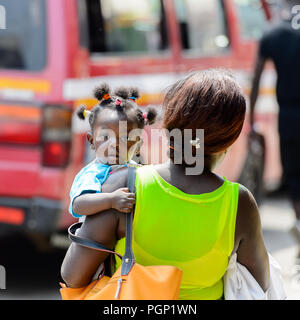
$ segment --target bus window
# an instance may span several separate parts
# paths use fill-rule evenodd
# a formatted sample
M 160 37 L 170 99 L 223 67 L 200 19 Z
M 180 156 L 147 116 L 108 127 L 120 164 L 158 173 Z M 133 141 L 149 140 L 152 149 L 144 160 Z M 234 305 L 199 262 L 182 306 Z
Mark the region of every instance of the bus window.
M 223 1 L 219 0 L 200 1 L 198 0 L 175 0 L 175 7 L 177 19 L 180 27 L 182 46 L 186 53 L 193 55 L 200 56 L 216 55 L 225 52 L 229 45 L 229 41 L 226 24 Z
M 89 45 L 91 53 L 106 54 L 130 55 L 134 52 L 144 54 L 142 53 L 152 54 L 168 48 L 166 26 L 164 12 L 161 0 L 129 0 L 125 1 L 115 0 L 78 0 L 81 1 L 86 1 L 88 21 L 89 37 Z
M 43 69 L 46 63 L 46 19 L 45 0 L 5 0 L 0 0 L 0 5 L 5 8 L 6 25 L 5 28 L 0 30 L 0 69 L 15 69 L 33 71 L 37 71 Z
M 240 27 L 240 31 L 241 37 L 245 40 L 259 40 L 262 36 L 266 26 L 266 17 L 260 0 L 234 0 L 236 7 Z

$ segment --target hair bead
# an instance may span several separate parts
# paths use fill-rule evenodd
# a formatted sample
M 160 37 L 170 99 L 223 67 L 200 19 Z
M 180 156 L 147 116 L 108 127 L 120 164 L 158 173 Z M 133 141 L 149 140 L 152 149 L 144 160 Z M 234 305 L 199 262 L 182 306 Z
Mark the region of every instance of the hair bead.
M 111 98 L 110 94 L 108 93 L 106 93 L 103 97 L 104 100 L 107 100 Z
M 129 110 L 136 110 L 135 115 L 130 112 L 130 121 L 136 121 L 138 124 L 138 128 L 144 128 L 145 125 L 153 124 L 157 113 L 150 109 L 150 111 L 146 112 L 144 116 L 142 110 L 139 109 L 136 103 L 130 103 L 129 99 L 130 100 L 134 101 L 139 98 L 139 94 L 137 88 L 130 88 L 122 87 L 114 91 L 114 92 L 111 96 L 110 92 L 110 88 L 107 83 L 103 83 L 94 89 L 94 96 L 100 103 L 90 111 L 86 110 L 85 106 L 81 106 L 76 112 L 78 117 L 82 120 L 88 118 L 89 123 L 93 132 L 95 123 L 99 113 L 102 109 L 108 108 L 111 110 L 115 109 L 117 111 L 122 113 L 127 114 Z
M 85 119 L 91 114 L 91 111 L 89 111 L 85 109 L 84 108 L 83 115 Z
M 86 108 L 83 112 L 83 115 L 85 119 L 87 115 L 87 111 Z
M 82 105 L 82 106 L 79 107 L 76 112 L 77 116 L 82 120 L 85 120 L 87 116 L 89 116 L 91 113 L 91 111 L 89 111 L 85 108 L 86 107 Z

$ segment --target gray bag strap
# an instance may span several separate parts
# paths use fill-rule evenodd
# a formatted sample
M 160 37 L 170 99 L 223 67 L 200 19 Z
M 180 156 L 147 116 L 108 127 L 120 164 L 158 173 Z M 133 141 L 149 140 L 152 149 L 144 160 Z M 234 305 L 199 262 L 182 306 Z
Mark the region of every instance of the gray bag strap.
M 131 213 L 126 215 L 126 236 L 125 253 L 122 259 L 121 275 L 127 275 L 133 266 L 135 262 L 134 253 L 133 255 L 132 246 L 132 224 L 135 207 L 134 205 L 131 211 L 131 212 Z M 135 193 L 135 183 L 136 171 L 136 167 L 132 166 L 129 167 L 128 178 L 128 188 L 130 192 Z
M 106 247 L 100 243 L 93 241 L 89 239 L 83 238 L 79 236 L 76 235 L 76 230 L 80 228 L 82 226 L 82 222 L 78 222 L 71 225 L 68 230 L 69 238 L 71 241 L 77 244 L 82 246 L 100 251 L 109 253 L 114 254 L 118 256 L 122 259 L 122 257 L 121 255 Z

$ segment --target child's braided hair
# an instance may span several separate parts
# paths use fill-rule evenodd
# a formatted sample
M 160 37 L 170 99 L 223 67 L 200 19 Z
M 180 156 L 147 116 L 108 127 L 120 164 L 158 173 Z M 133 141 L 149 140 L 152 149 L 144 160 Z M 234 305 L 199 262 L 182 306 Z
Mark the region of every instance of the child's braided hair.
M 137 105 L 135 100 L 139 98 L 139 92 L 137 88 L 133 87 L 120 87 L 114 91 L 113 95 L 110 94 L 110 87 L 105 83 L 102 84 L 94 89 L 94 97 L 101 102 L 90 111 L 86 110 L 84 106 L 79 107 L 76 113 L 80 119 L 84 120 L 87 116 L 92 130 L 94 126 L 97 116 L 102 109 L 107 108 L 126 114 L 129 111 L 135 110 L 136 120 L 139 128 L 143 129 L 145 125 L 150 125 L 154 123 L 156 119 L 157 113 L 154 108 L 148 108 L 145 114 Z

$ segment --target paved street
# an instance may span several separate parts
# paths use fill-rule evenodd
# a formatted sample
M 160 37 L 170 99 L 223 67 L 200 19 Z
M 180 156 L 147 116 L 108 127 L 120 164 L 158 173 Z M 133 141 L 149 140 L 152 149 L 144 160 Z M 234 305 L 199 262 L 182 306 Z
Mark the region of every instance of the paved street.
M 299 246 L 293 236 L 291 235 L 290 230 L 292 227 L 295 219 L 293 210 L 289 202 L 283 198 L 278 198 L 280 199 L 265 200 L 260 209 L 262 222 L 264 239 L 268 250 L 281 266 L 283 278 L 285 283 L 285 287 L 287 294 L 289 300 L 300 300 L 300 262 L 297 258 L 299 253 Z
M 0 264 L 5 266 L 7 274 L 7 290 L 0 290 L 0 299 L 38 299 L 45 300 L 60 299 L 58 284 L 60 280 L 59 270 L 64 254 L 64 250 L 56 250 L 51 253 L 37 253 L 31 243 L 23 238 L 19 236 L 17 237 L 8 237 L 0 241 Z M 276 200 L 272 199 L 265 200 L 260 209 L 264 238 L 268 249 L 281 266 L 286 290 L 288 295 L 288 299 L 300 299 L 300 262 L 299 265 L 299 272 L 297 277 L 297 263 L 298 247 L 296 241 L 289 232 L 293 224 L 294 218 L 293 210 L 287 200 L 283 198 L 277 198 Z
M 59 294 L 60 268 L 61 263 L 64 256 L 64 250 L 55 250 L 50 253 L 43 253 L 37 252 L 31 242 L 20 236 L 12 236 L 0 240 L 0 265 L 4 266 L 6 270 L 6 290 L 0 290 L 0 300 L 20 299 L 31 300 L 51 300 L 60 298 Z

